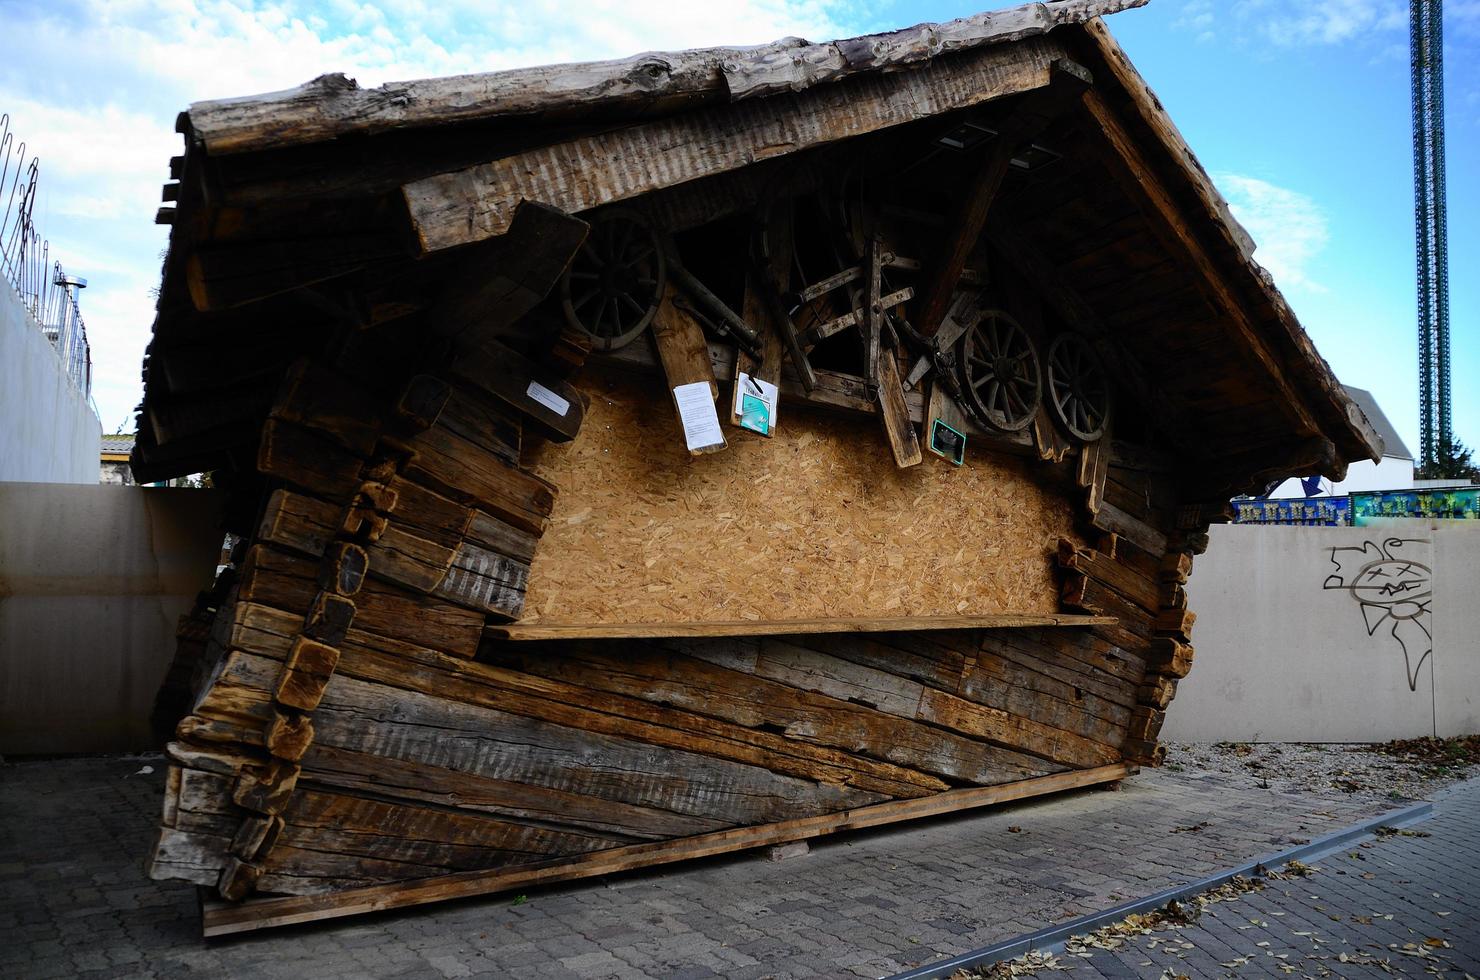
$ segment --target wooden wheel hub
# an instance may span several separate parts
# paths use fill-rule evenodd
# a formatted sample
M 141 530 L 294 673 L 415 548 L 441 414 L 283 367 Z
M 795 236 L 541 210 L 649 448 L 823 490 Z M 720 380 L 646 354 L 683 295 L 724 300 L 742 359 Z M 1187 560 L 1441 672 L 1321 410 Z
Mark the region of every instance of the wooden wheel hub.
M 966 394 L 979 414 L 994 427 L 1006 431 L 1021 430 L 1031 423 L 1037 411 L 1041 393 L 1041 376 L 1037 351 L 1031 339 L 1017 321 L 1001 310 L 987 310 L 963 336 L 960 360 Z

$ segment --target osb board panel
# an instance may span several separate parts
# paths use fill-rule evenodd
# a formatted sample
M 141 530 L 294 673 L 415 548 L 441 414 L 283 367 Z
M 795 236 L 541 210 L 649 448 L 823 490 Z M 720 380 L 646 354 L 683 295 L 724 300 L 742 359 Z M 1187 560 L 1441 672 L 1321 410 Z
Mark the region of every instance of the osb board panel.
M 580 385 L 592 398 L 580 434 L 572 443 L 531 448 L 525 464 L 560 488 L 556 507 L 533 562 L 522 623 L 651 623 L 749 619 L 1058 612 L 1050 557 L 1060 536 L 1075 538 L 1070 498 L 1040 485 L 1045 464 L 968 451 L 968 464 L 958 469 L 932 457 L 906 471 L 896 468 L 878 422 L 870 418 L 839 418 L 783 406 L 773 440 L 725 425 L 729 450 L 700 457 L 688 454 L 671 399 L 660 380 L 587 372 Z

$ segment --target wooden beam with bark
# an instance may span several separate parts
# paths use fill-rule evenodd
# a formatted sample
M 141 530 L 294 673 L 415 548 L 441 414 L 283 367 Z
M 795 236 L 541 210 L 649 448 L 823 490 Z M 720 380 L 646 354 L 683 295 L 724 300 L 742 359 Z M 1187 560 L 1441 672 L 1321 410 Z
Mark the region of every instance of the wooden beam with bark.
M 735 170 L 774 155 L 793 153 L 1049 85 L 1052 63 L 1067 56 L 1052 37 L 1031 38 L 1013 46 L 977 48 L 954 59 L 931 61 L 914 71 L 866 76 L 847 89 L 819 88 L 773 98 L 758 109 L 756 104 L 725 105 L 530 150 L 474 167 L 409 183 L 402 189 L 407 212 L 423 254 L 504 235 L 521 200 L 539 200 L 573 214 L 696 179 Z

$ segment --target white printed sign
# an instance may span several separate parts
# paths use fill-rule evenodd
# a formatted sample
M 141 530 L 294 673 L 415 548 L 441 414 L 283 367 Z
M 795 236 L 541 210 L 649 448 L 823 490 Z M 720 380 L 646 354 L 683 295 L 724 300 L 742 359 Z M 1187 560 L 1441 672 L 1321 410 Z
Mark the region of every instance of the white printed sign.
M 698 452 L 725 444 L 709 382 L 702 381 L 676 386 L 673 392 L 683 427 L 688 449 L 692 452 Z
M 526 393 L 529 398 L 549 409 L 557 415 L 562 417 L 566 415 L 570 407 L 569 401 L 535 381 L 530 381 Z

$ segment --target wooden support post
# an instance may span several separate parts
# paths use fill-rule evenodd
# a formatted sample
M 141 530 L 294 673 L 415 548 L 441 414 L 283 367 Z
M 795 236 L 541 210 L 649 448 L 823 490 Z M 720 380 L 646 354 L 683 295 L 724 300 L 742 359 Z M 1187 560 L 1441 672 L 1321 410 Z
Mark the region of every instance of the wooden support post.
M 987 156 L 966 194 L 953 226 L 945 237 L 941 254 L 931 268 L 923 286 L 916 316 L 916 328 L 923 336 L 930 337 L 938 331 L 946 315 L 968 259 L 980 236 L 990 209 L 1017 149 L 1017 140 L 1005 132 L 999 135 L 987 152 Z
M 741 400 L 738 391 L 738 374 L 742 373 L 780 387 L 783 360 L 786 355 L 786 331 L 791 329 L 789 318 L 776 316 L 776 304 L 768 301 L 766 295 L 772 284 L 788 274 L 792 257 L 792 245 L 789 208 L 784 208 L 785 219 L 773 219 L 770 241 L 771 249 L 765 269 L 748 268 L 742 312 L 744 319 L 755 326 L 761 340 L 762 357 L 758 359 L 742 348 L 737 350 L 736 383 L 737 389 L 732 395 L 730 421 L 738 425 L 740 418 L 739 408 Z M 769 421 L 768 437 L 773 436 L 779 413 L 779 389 L 777 403 Z
M 987 156 L 971 185 L 922 290 L 916 318 L 916 329 L 925 337 L 933 336 L 941 326 L 961 279 L 968 259 L 982 233 L 990 210 L 1013 158 L 1023 144 L 1031 140 L 1048 125 L 1071 100 L 1087 88 L 1091 79 L 1086 69 L 1065 59 L 1053 63 L 1051 81 L 1047 91 L 1029 96 L 1024 106 L 1006 121 L 987 151 Z
M 881 292 L 880 240 L 876 232 L 870 236 L 866 247 L 865 265 L 868 271 L 867 294 L 865 300 L 864 351 L 865 381 L 870 384 L 879 384 L 881 347 L 884 308 Z

